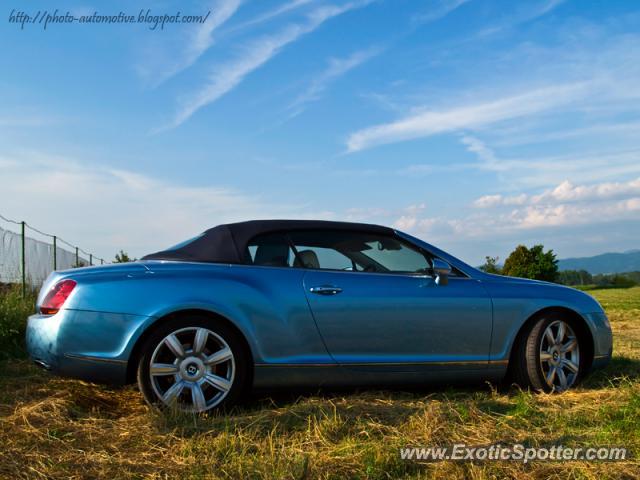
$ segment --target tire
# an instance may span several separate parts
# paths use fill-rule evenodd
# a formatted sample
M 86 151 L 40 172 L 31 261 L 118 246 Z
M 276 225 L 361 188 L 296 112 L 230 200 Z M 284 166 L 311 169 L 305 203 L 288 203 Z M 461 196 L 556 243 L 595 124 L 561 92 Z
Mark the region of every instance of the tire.
M 512 358 L 513 366 L 513 377 L 516 383 L 525 389 L 531 389 L 543 392 L 561 392 L 573 387 L 579 383 L 585 370 L 584 351 L 581 344 L 581 340 L 574 322 L 562 316 L 553 314 L 539 318 L 530 324 L 523 332 L 517 344 Z
M 250 357 L 238 333 L 224 323 L 210 318 L 194 315 L 175 317 L 157 327 L 145 341 L 140 352 L 137 373 L 138 387 L 149 405 L 163 409 L 168 408 L 175 408 L 181 411 L 195 413 L 211 412 L 232 406 L 241 396 L 247 386 L 250 372 Z

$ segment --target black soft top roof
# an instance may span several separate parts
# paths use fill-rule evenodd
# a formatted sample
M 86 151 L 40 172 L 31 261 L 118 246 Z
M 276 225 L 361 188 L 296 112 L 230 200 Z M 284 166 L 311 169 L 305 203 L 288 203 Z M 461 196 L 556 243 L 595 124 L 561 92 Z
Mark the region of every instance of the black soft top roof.
M 177 248 L 161 251 L 144 256 L 141 260 L 166 260 L 238 264 L 244 262 L 244 253 L 250 240 L 257 235 L 281 231 L 310 230 L 348 230 L 365 233 L 390 235 L 394 233 L 393 229 L 377 225 L 357 223 L 313 220 L 254 220 L 243 222 L 233 223 L 220 225 L 207 230 L 193 241 Z

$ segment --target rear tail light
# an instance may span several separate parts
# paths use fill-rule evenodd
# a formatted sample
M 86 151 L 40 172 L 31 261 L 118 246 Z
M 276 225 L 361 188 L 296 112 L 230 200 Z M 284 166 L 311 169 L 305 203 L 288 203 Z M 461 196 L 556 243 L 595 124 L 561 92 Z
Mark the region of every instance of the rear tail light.
M 52 287 L 45 297 L 40 307 L 40 313 L 47 315 L 55 315 L 61 308 L 77 284 L 74 280 L 63 280 Z

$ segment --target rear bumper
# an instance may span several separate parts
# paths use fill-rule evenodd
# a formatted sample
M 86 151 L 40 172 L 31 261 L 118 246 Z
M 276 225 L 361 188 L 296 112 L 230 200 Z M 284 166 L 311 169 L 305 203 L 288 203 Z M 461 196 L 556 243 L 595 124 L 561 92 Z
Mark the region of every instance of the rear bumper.
M 63 310 L 54 316 L 34 315 L 29 317 L 26 330 L 26 346 L 31 359 L 38 365 L 55 374 L 99 383 L 118 384 L 126 384 L 128 362 L 130 354 L 136 339 L 149 317 L 121 314 L 72 310 Z

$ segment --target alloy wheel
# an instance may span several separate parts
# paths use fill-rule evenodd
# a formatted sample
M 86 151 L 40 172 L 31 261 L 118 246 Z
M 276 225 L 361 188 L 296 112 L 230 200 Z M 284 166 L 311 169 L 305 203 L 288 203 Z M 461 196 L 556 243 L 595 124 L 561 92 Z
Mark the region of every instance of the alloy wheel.
M 549 324 L 546 328 L 540 341 L 540 363 L 545 380 L 548 386 L 555 391 L 564 391 L 571 387 L 576 381 L 578 377 L 580 366 L 580 355 L 578 339 L 570 325 L 566 322 L 562 320 L 556 320 Z
M 149 374 L 152 388 L 159 400 L 166 406 L 175 406 L 181 410 L 198 413 L 210 410 L 222 402 L 229 393 L 233 384 L 236 370 L 234 355 L 228 343 L 219 335 L 205 327 L 187 327 L 175 331 L 166 336 L 156 347 L 151 357 L 149 365 Z

